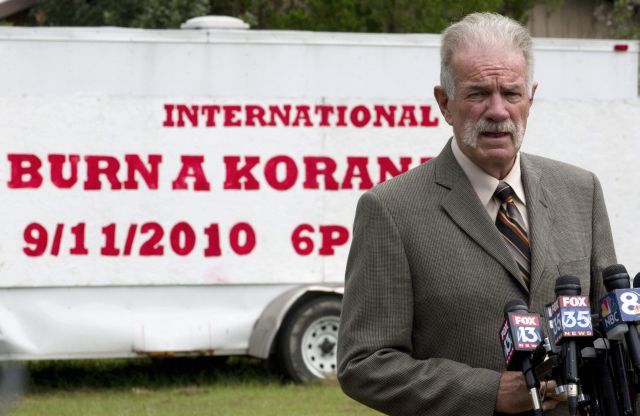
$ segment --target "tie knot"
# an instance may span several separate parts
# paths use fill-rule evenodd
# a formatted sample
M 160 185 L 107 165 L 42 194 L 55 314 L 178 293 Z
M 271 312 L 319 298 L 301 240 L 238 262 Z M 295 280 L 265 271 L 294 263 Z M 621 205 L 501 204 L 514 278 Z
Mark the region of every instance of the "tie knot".
M 498 198 L 502 203 L 512 203 L 513 201 L 514 192 L 512 188 L 505 182 L 500 181 L 498 185 L 494 194 L 494 196 Z

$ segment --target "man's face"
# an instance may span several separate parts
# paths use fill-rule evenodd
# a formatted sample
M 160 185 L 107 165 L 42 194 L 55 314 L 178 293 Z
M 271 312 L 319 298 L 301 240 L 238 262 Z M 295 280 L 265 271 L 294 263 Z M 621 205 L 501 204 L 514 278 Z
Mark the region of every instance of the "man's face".
M 435 94 L 446 121 L 453 126 L 454 134 L 460 148 L 474 163 L 493 176 L 501 179 L 510 171 L 523 138 L 535 87 L 529 92 L 526 87 L 526 61 L 521 51 L 511 48 L 463 47 L 454 53 L 452 62 L 455 90 L 453 97 L 448 97 L 440 87 L 436 87 Z

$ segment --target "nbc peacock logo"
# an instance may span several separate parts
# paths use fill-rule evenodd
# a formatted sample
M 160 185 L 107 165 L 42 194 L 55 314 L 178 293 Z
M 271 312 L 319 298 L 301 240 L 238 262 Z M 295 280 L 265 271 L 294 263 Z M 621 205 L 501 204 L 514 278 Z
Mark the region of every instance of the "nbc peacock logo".
M 606 298 L 602 301 L 601 306 L 601 317 L 604 318 L 610 315 L 612 311 L 611 312 L 610 298 Z

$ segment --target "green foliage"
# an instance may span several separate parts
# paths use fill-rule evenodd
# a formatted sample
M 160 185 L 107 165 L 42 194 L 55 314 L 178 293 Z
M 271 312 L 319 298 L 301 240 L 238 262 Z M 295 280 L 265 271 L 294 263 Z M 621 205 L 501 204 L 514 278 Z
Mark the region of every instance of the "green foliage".
M 206 15 L 226 15 L 239 17 L 258 29 L 276 29 L 358 32 L 411 33 L 439 33 L 449 24 L 469 13 L 479 11 L 498 12 L 526 23 L 532 8 L 537 4 L 544 4 L 551 14 L 564 4 L 564 0 L 463 0 L 459 1 L 441 0 L 38 0 L 26 15 L 12 21 L 0 21 L 0 26 L 13 24 L 51 26 L 115 26 L 149 28 L 178 28 L 180 24 L 192 17 Z M 610 29 L 610 36 L 618 38 L 638 38 L 640 34 L 640 17 L 631 0 L 616 0 L 612 3 L 605 0 L 600 0 L 601 6 L 596 8 L 607 14 L 603 18 Z
M 529 11 L 537 1 L 551 1 L 547 0 L 467 0 L 454 2 L 447 0 L 38 0 L 21 24 L 52 26 L 114 26 L 156 28 L 177 28 L 183 22 L 192 17 L 204 15 L 227 15 L 240 17 L 247 21 L 255 28 L 330 31 L 412 33 L 439 32 L 451 22 L 459 19 L 469 13 L 477 11 L 500 12 L 525 22 Z
M 209 11 L 209 2 L 206 0 L 147 0 L 139 2 L 144 4 L 144 8 L 132 21 L 132 26 L 136 27 L 155 28 L 177 28 L 182 23 L 192 17 L 206 15 Z
M 183 22 L 191 17 L 208 14 L 210 6 L 208 0 L 64 0 L 39 0 L 30 11 L 26 23 L 47 26 L 115 26 L 157 28 L 177 28 Z
M 527 21 L 529 11 L 536 5 L 536 0 L 504 0 L 501 10 L 502 13 L 520 21 L 524 23 Z M 538 3 L 543 3 L 546 1 L 538 1 Z
M 634 14 L 634 6 L 630 0 L 615 0 L 613 6 L 610 17 L 610 32 L 612 37 L 620 39 L 640 39 L 640 18 Z
M 205 358 L 188 358 L 153 361 L 146 359 L 116 360 L 48 361 L 28 363 L 27 368 L 30 381 L 28 390 L 9 413 L 13 416 L 37 416 L 44 415 L 67 416 L 85 415 L 98 416 L 129 416 L 152 415 L 159 416 L 190 415 L 251 416 L 284 415 L 334 416 L 343 415 L 374 415 L 378 413 L 355 402 L 343 394 L 335 380 L 303 385 L 294 384 L 281 378 L 276 372 L 268 370 L 262 361 L 241 357 L 209 357 Z
M 468 13 L 479 11 L 501 12 L 517 17 L 525 15 L 521 10 L 528 9 L 524 4 L 533 5 L 534 0 L 521 1 L 515 0 L 470 0 L 454 2 L 446 0 L 315 0 L 297 1 L 277 0 L 268 2 L 260 1 L 252 3 L 252 14 L 257 16 L 258 28 L 271 29 L 286 29 L 332 31 L 369 32 L 414 33 L 439 32 L 451 22 L 459 19 Z M 519 4 L 521 8 L 515 8 L 514 4 Z M 513 11 L 518 12 L 518 16 L 511 13 Z

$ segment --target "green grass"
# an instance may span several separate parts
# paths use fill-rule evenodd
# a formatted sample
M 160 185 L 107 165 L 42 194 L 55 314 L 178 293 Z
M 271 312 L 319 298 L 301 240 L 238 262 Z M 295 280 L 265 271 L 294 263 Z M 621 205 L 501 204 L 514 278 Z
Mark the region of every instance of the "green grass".
M 305 385 L 300 385 L 289 382 L 257 360 L 232 358 L 228 360 L 199 358 L 152 361 L 147 359 L 50 362 L 35 362 L 28 365 L 27 370 L 29 377 L 26 392 L 9 412 L 9 416 L 21 416 L 50 415 L 54 416 L 153 415 L 231 415 L 235 416 L 288 415 L 373 415 L 377 413 L 353 401 L 344 395 L 335 380 Z

